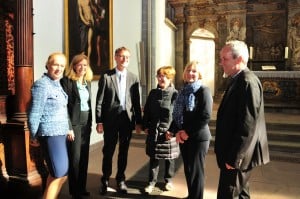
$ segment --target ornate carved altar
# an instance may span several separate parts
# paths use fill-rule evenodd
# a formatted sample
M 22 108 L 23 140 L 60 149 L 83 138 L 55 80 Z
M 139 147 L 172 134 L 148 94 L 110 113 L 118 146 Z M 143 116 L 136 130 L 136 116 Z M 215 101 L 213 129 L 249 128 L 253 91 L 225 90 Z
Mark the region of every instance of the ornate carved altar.
M 300 108 L 300 71 L 253 71 L 259 78 L 263 86 L 265 103 L 266 106 L 276 107 L 283 108 Z

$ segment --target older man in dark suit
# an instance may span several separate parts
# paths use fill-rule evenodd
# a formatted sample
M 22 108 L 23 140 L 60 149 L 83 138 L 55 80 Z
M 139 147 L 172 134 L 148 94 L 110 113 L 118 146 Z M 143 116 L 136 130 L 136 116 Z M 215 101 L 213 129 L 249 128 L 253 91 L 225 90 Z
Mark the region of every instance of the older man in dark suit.
M 220 52 L 220 63 L 224 71 L 224 75 L 230 77 L 231 81 L 224 95 L 217 114 L 217 118 L 215 144 L 215 151 L 218 165 L 220 169 L 220 174 L 217 199 L 242 199 L 250 198 L 249 187 L 249 180 L 252 169 L 256 166 L 268 163 L 270 161 L 264 112 L 263 90 L 260 81 L 254 73 L 247 68 L 247 64 L 249 56 L 247 46 L 244 42 L 235 40 L 227 42 Z
M 98 133 L 104 133 L 103 159 L 102 164 L 102 170 L 103 174 L 101 180 L 102 185 L 100 189 L 100 194 L 106 194 L 109 180 L 112 173 L 112 160 L 117 142 L 119 141 L 118 168 L 116 176 L 117 186 L 117 191 L 123 193 L 127 193 L 127 187 L 125 183 L 125 172 L 127 164 L 128 151 L 133 129 L 135 128 L 136 132 L 140 133 L 142 126 L 141 108 L 140 99 L 139 84 L 138 77 L 126 69 L 129 64 L 130 52 L 127 48 L 122 47 L 117 49 L 116 49 L 114 57 L 117 65 L 115 68 L 108 71 L 102 75 L 99 81 L 99 86 L 96 101 L 96 122 L 97 124 L 96 129 Z

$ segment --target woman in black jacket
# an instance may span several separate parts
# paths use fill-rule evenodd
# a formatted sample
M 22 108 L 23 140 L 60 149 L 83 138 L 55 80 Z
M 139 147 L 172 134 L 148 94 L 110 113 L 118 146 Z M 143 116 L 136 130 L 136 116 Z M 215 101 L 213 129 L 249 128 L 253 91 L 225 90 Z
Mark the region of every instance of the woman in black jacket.
M 205 158 L 208 151 L 211 136 L 208 124 L 211 117 L 213 100 L 209 88 L 202 84 L 201 79 L 200 64 L 196 61 L 192 61 L 186 65 L 183 73 L 184 87 L 179 93 L 174 106 L 172 129 L 171 131 L 175 133 L 177 142 L 180 143 L 180 149 L 184 165 L 184 169 L 188 190 L 188 199 L 202 199 L 204 190 L 204 180 L 205 178 L 204 174 Z
M 149 94 L 144 107 L 144 114 L 143 118 L 144 130 L 147 135 L 146 142 L 146 154 L 150 157 L 149 178 L 149 183 L 145 190 L 146 192 L 151 193 L 157 181 L 159 170 L 159 160 L 161 159 L 165 160 L 165 169 L 164 178 L 166 183 L 165 188 L 167 190 L 172 190 L 173 188 L 172 179 L 175 173 L 175 160 L 179 155 L 179 147 L 175 137 L 172 137 L 171 133 L 168 130 L 170 126 L 172 119 L 172 114 L 174 102 L 177 96 L 177 90 L 173 87 L 172 81 L 175 75 L 175 71 L 173 67 L 169 66 L 165 66 L 157 69 L 157 75 L 158 85 L 156 89 L 152 89 Z
M 79 199 L 83 196 L 88 196 L 89 192 L 86 190 L 89 155 L 90 138 L 92 122 L 91 99 L 91 81 L 93 77 L 93 74 L 89 64 L 88 57 L 82 53 L 74 56 L 70 65 L 65 72 L 65 77 L 61 79 L 61 84 L 68 97 L 68 111 L 74 133 L 74 137 L 70 138 L 73 141 L 68 142 L 69 164 L 69 171 L 68 175 L 69 187 L 69 192 L 73 198 Z

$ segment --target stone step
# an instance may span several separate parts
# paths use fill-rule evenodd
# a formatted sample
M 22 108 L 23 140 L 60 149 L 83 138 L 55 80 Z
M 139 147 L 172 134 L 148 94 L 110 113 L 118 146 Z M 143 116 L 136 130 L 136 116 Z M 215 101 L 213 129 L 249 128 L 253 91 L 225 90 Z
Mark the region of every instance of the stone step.
M 266 127 L 268 131 L 271 130 L 277 130 L 294 131 L 299 132 L 300 135 L 300 120 L 298 124 L 296 123 L 284 123 L 272 122 L 268 122 L 266 123 Z M 211 120 L 209 124 L 210 127 L 215 127 L 216 125 L 216 120 Z
M 300 132 L 290 131 L 286 131 L 272 130 L 268 130 L 267 132 L 269 140 L 285 142 L 293 142 L 300 143 Z
M 300 153 L 300 143 L 298 142 L 281 141 L 276 141 L 270 140 L 268 141 L 270 150 L 275 151 L 283 152 L 294 153 Z
M 299 133 L 300 135 L 300 120 L 298 124 L 292 123 L 275 123 L 267 122 L 266 125 L 267 130 L 279 130 L 294 131 Z
M 300 163 L 300 148 L 298 143 L 300 143 L 300 109 L 279 107 L 275 108 L 265 107 L 266 128 L 267 128 L 268 137 L 271 160 L 276 160 L 294 162 Z M 210 122 L 210 127 L 212 135 L 215 135 L 216 117 L 219 104 L 217 101 L 214 103 L 214 107 L 211 121 Z M 211 144 L 213 146 L 214 139 Z
M 275 151 L 270 151 L 270 157 L 271 161 L 282 161 L 287 162 L 300 163 L 300 153 L 291 153 Z
M 269 148 L 270 150 L 275 151 L 287 152 L 296 153 L 300 153 L 300 143 L 298 142 L 284 141 L 280 141 L 268 140 Z M 211 146 L 213 146 L 214 145 L 215 137 L 216 136 L 212 136 L 211 141 Z
M 286 143 L 280 142 L 275 142 L 271 141 L 269 142 L 270 150 L 270 157 L 271 161 L 282 161 L 289 162 L 300 163 L 300 150 L 299 152 L 300 147 L 298 143 L 298 145 L 291 144 L 292 148 L 297 151 L 286 150 Z M 145 140 L 146 136 L 144 133 L 140 134 L 138 134 L 134 133 L 132 137 L 134 138 L 134 141 L 132 141 L 132 145 L 134 146 L 145 147 Z M 209 152 L 210 153 L 214 153 L 214 137 L 213 137 L 210 143 Z M 290 146 L 287 147 L 290 148 Z M 279 148 L 282 147 L 284 148 Z
M 300 142 L 300 132 L 291 131 L 283 130 L 267 130 L 268 140 L 279 141 Z M 210 126 L 210 130 L 212 135 L 214 136 L 215 134 L 215 130 L 216 130 L 214 126 Z

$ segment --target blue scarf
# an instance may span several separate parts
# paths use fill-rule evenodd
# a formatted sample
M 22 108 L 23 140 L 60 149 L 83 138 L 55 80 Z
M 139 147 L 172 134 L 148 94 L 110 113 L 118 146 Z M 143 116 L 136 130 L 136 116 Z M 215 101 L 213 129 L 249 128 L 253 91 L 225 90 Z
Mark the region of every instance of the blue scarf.
M 180 129 L 182 129 L 183 119 L 183 115 L 184 109 L 187 111 L 193 111 L 193 110 L 195 107 L 195 97 L 194 93 L 200 88 L 202 84 L 200 80 L 197 81 L 192 83 L 185 84 L 183 88 L 179 93 L 178 97 L 176 99 L 174 106 L 173 115 L 173 119 L 175 122 L 176 126 Z

